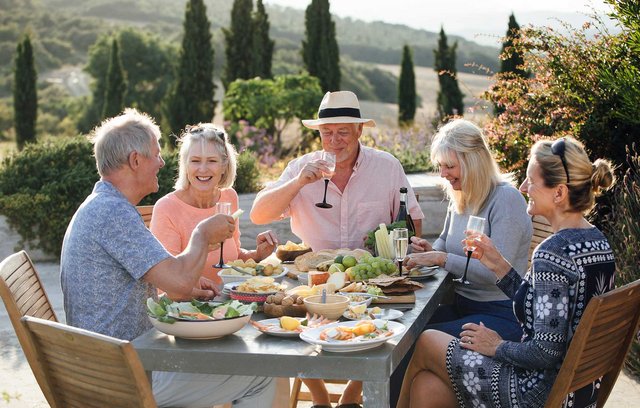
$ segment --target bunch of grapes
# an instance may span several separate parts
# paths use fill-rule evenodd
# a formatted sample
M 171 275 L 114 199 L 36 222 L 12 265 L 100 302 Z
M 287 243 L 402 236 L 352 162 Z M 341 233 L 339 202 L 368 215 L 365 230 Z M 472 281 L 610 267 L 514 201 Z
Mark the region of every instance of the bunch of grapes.
M 382 257 L 364 256 L 357 264 L 347 269 L 347 275 L 351 281 L 361 281 L 377 277 L 381 274 L 391 275 L 395 274 L 398 270 L 397 266 L 394 261 Z

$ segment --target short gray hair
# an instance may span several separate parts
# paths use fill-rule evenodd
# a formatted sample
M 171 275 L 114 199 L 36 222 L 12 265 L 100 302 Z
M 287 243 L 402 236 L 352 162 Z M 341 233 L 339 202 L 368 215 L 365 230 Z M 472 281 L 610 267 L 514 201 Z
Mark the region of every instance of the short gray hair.
M 225 132 L 217 128 L 213 124 L 207 123 L 200 123 L 196 125 L 187 127 L 179 138 L 179 162 L 178 177 L 174 186 L 175 190 L 183 190 L 188 188 L 190 184 L 188 178 L 187 170 L 189 157 L 189 152 L 193 144 L 198 142 L 202 144 L 209 143 L 214 146 L 221 156 L 225 167 L 220 181 L 218 185 L 219 188 L 229 188 L 235 183 L 237 162 L 236 158 L 237 153 L 233 145 L 228 142 L 228 138 Z
M 161 136 L 160 129 L 149 115 L 139 112 L 135 109 L 127 108 L 121 115 L 107 119 L 92 131 L 90 139 L 94 145 L 94 154 L 98 172 L 101 177 L 108 175 L 127 163 L 130 154 L 135 151 L 147 157 L 151 156 L 151 140 L 158 140 Z

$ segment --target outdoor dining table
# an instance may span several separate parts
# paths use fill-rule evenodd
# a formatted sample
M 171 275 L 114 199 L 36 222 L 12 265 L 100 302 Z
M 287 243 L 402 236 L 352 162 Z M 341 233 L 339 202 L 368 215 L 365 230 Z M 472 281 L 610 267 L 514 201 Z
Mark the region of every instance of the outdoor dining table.
M 404 316 L 397 320 L 406 326 L 406 331 L 402 336 L 393 339 L 374 349 L 347 353 L 322 351 L 321 346 L 309 344 L 297 338 L 286 338 L 267 335 L 248 325 L 232 335 L 213 340 L 192 340 L 177 338 L 152 329 L 132 341 L 146 371 L 169 371 L 252 376 L 348 379 L 363 381 L 363 402 L 365 407 L 387 407 L 389 403 L 389 377 L 415 341 L 440 302 L 451 289 L 453 284 L 447 271 L 440 269 L 437 274 L 423 281 L 424 287 L 416 292 L 416 303 L 407 305 L 383 305 L 392 308 L 412 308 L 404 311 Z M 255 314 L 254 320 L 262 319 L 265 315 Z

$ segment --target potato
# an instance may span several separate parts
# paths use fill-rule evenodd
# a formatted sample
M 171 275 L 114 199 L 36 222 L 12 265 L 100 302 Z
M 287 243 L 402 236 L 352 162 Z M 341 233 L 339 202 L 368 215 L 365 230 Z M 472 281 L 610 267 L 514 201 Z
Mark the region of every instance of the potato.
M 294 302 L 291 296 L 287 296 L 283 298 L 281 303 L 283 307 L 284 306 L 289 306 L 293 305 Z

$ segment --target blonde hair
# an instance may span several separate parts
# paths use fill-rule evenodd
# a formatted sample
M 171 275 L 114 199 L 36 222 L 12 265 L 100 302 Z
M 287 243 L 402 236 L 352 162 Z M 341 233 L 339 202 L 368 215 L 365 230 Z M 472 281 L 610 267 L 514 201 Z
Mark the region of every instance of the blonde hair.
M 489 149 L 485 138 L 481 129 L 471 122 L 463 119 L 457 119 L 451 121 L 440 128 L 434 137 L 431 146 L 431 159 L 433 163 L 443 163 L 452 164 L 450 157 L 455 154 L 459 160 L 461 180 L 461 191 L 455 191 L 449 183 L 444 189 L 458 213 L 477 214 L 483 207 L 496 186 L 503 181 L 512 182 L 509 175 L 502 175 Z
M 552 146 L 554 142 L 546 140 L 537 142 L 532 148 L 531 155 L 539 165 L 541 176 L 545 187 L 554 187 L 560 184 L 567 185 L 569 192 L 569 203 L 571 211 L 585 213 L 592 209 L 595 204 L 595 198 L 614 184 L 615 180 L 612 164 L 608 160 L 598 159 L 592 163 L 588 156 L 582 143 L 571 137 L 564 137 L 564 157 L 567 168 L 566 172 L 563 165 L 561 155 L 552 153 Z
M 128 163 L 129 155 L 135 151 L 147 157 L 151 156 L 151 142 L 160 139 L 161 135 L 159 128 L 150 116 L 128 107 L 121 115 L 105 120 L 93 130 L 89 138 L 94 145 L 94 153 L 98 173 L 102 177 L 106 176 Z
M 199 123 L 198 125 L 187 127 L 181 135 L 179 139 L 179 163 L 178 176 L 174 188 L 177 190 L 184 190 L 188 188 L 190 184 L 188 177 L 188 169 L 189 152 L 194 143 L 201 143 L 203 150 L 206 143 L 209 143 L 213 145 L 221 156 L 225 167 L 221 178 L 218 184 L 218 188 L 227 188 L 232 186 L 235 181 L 236 176 L 237 160 L 236 162 L 237 153 L 234 147 L 227 141 L 228 137 L 224 131 L 217 128 L 212 124 L 208 123 Z

